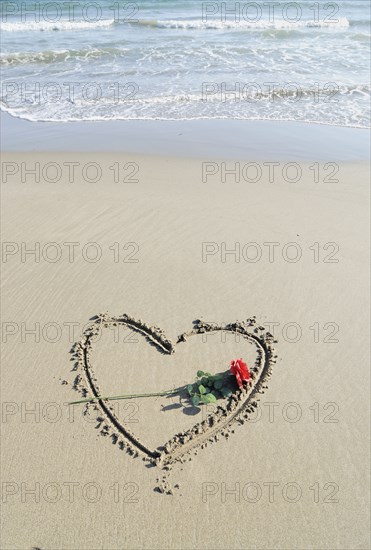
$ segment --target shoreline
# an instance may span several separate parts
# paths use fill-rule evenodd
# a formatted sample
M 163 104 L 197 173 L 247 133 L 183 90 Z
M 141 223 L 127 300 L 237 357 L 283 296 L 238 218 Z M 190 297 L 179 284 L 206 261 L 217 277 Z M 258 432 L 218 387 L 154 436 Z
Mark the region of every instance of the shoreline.
M 2 152 L 120 152 L 159 156 L 190 158 L 270 160 L 295 160 L 303 162 L 316 161 L 339 161 L 348 162 L 367 161 L 370 157 L 370 135 L 368 129 L 342 127 L 319 124 L 286 121 L 248 120 L 207 120 L 179 121 L 142 120 L 54 123 L 50 122 L 32 122 L 16 118 L 2 111 L 0 118 L 2 129 Z

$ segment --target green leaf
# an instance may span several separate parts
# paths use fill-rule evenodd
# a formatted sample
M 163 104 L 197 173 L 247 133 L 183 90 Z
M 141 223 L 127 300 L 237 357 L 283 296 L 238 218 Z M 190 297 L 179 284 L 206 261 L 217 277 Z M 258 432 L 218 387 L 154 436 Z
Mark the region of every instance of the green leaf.
M 200 394 L 204 394 L 206 393 L 206 389 L 202 384 L 200 385 L 199 386 L 199 390 Z
M 212 375 L 211 377 L 213 381 L 220 380 L 226 379 L 225 378 L 225 374 L 215 374 L 217 375 Z
M 197 407 L 199 405 L 200 401 L 200 396 L 198 395 L 193 395 L 192 400 L 192 402 L 193 406 Z
M 201 395 L 201 402 L 205 403 L 205 404 L 209 403 L 216 402 L 217 399 L 216 398 L 214 394 L 210 393 L 203 395 Z
M 203 377 L 205 373 L 203 371 L 199 370 L 197 372 L 197 377 Z
M 213 386 L 214 384 L 215 389 L 221 389 L 223 386 L 223 381 L 221 379 L 217 379 L 216 381 L 215 379 Z
M 187 390 L 190 396 L 193 394 L 193 386 L 194 385 L 190 384 L 188 385 L 187 386 Z
M 208 372 L 207 372 L 203 374 L 207 377 L 212 377 L 212 374 Z
M 204 376 L 201 380 L 201 382 L 204 386 L 209 385 L 209 379 L 205 377 Z

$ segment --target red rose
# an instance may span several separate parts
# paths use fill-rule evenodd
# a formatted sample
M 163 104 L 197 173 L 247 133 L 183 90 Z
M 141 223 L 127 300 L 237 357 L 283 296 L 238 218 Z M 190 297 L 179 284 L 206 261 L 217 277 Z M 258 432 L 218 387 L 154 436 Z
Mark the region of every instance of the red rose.
M 232 360 L 230 363 L 230 367 L 231 373 L 235 375 L 238 385 L 241 390 L 243 387 L 243 382 L 244 382 L 248 381 L 251 377 L 249 370 L 245 362 L 243 362 L 241 358 L 236 360 Z

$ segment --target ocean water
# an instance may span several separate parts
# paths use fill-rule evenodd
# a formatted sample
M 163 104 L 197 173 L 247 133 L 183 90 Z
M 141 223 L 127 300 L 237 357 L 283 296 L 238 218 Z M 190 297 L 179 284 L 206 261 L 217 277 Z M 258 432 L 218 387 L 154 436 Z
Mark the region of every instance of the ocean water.
M 289 120 L 365 128 L 370 126 L 370 0 L 274 2 L 262 0 L 254 2 L 175 0 L 145 0 L 133 2 L 116 2 L 112 0 L 82 1 L 51 0 L 12 2 L 1 0 L 1 109 L 17 117 L 34 121 L 61 121 L 148 119 L 175 120 L 212 119 L 250 119 Z

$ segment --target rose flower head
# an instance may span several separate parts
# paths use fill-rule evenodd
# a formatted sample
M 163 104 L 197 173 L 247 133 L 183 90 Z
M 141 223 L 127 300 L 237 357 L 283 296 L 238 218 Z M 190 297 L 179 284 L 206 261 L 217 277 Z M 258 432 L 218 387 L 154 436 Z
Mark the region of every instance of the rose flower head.
M 244 388 L 243 387 L 243 383 L 248 381 L 251 377 L 249 370 L 245 362 L 241 359 L 235 359 L 237 360 L 232 360 L 230 363 L 230 369 L 232 374 L 235 375 L 237 383 L 240 389 Z

